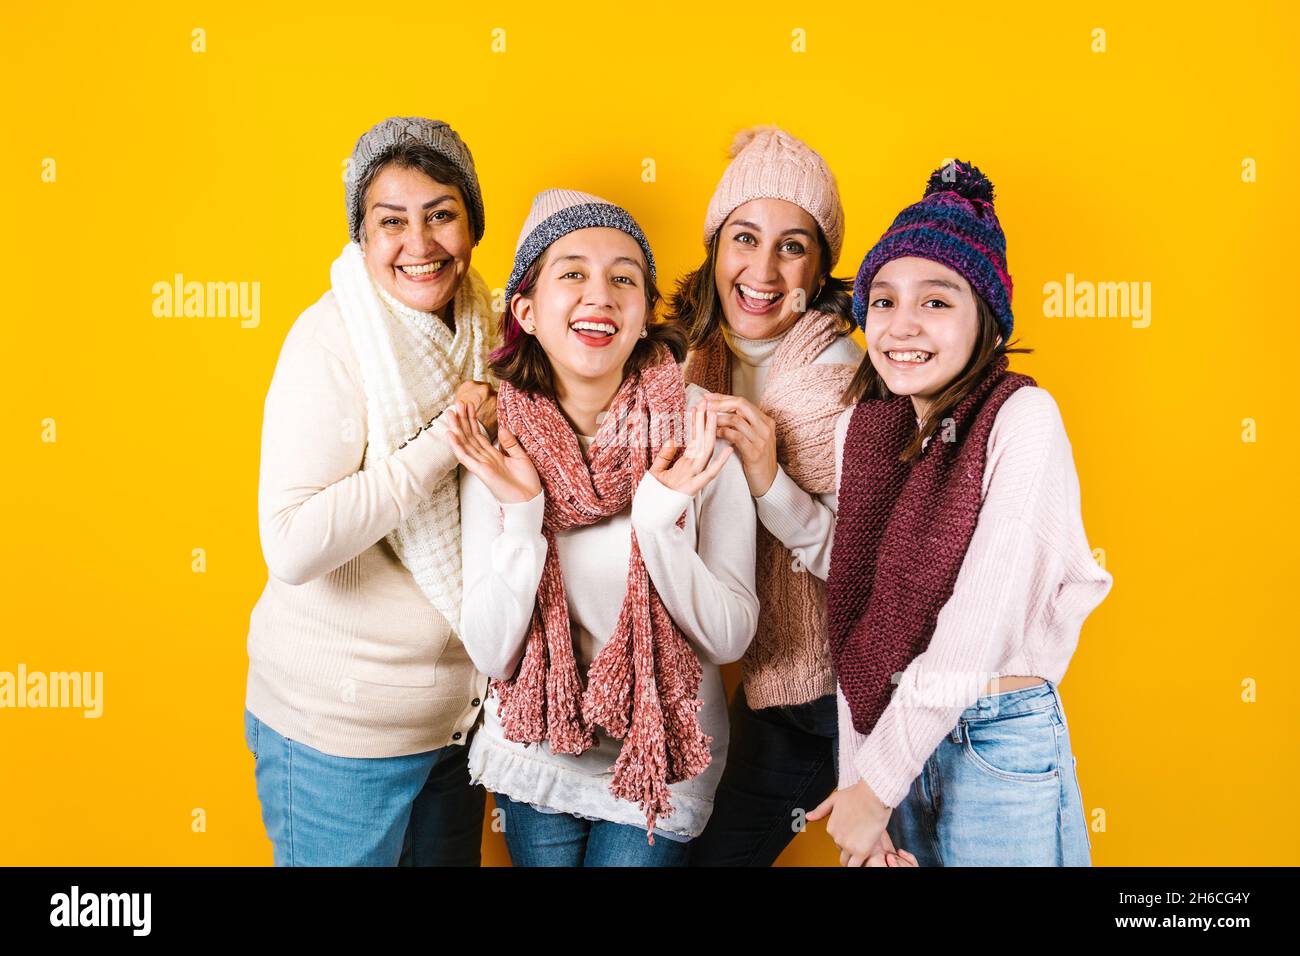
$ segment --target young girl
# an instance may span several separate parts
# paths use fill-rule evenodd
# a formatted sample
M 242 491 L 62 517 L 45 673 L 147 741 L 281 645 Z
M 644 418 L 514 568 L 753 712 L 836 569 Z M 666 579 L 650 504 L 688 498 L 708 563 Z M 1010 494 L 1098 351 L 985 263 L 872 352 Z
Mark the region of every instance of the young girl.
M 1070 445 L 1055 401 L 1033 379 L 1007 370 L 1013 322 L 1004 235 L 993 209 L 993 187 L 977 168 L 957 160 L 932 174 L 923 199 L 904 210 L 862 263 L 855 285 L 854 312 L 865 333 L 867 354 L 845 397 L 854 404 L 836 424 L 838 511 L 828 584 L 828 620 L 839 685 L 840 783 L 809 818 L 829 817 L 827 828 L 847 866 L 879 861 L 895 842 L 906 846 L 920 865 L 1090 865 L 1090 841 L 1059 688 L 1086 617 L 1107 595 L 1113 579 L 1094 562 L 1081 520 L 1080 493 Z
M 448 439 L 465 470 L 461 490 L 465 592 L 460 634 L 476 666 L 495 679 L 469 759 L 471 779 L 492 791 L 504 817 L 505 840 L 515 865 L 682 865 L 712 811 L 714 790 L 725 762 L 728 734 L 724 692 L 718 665 L 739 659 L 753 636 L 758 609 L 754 583 L 754 515 L 741 466 L 717 435 L 715 415 L 704 408 L 702 388 L 685 386 L 678 364 L 686 354 L 684 333 L 674 324 L 653 321 L 657 294 L 653 256 L 641 229 L 623 209 L 585 193 L 552 189 L 537 196 L 521 233 L 507 291 L 504 344 L 492 361 L 500 381 L 497 448 L 465 403 L 448 429 Z
M 692 854 L 692 865 L 771 865 L 801 828 L 802 814 L 834 790 L 837 723 L 834 671 L 826 636 L 825 589 L 835 511 L 833 429 L 844 406 L 842 395 L 864 353 L 853 338 L 850 283 L 831 275 L 840 252 L 845 218 L 834 178 L 822 157 L 787 131 L 758 126 L 736 135 L 729 163 L 709 204 L 704 226 L 705 263 L 679 283 L 671 314 L 688 326 L 692 351 L 685 377 L 710 390 L 710 404 L 718 413 L 718 433 L 736 448 L 757 512 L 757 575 L 760 609 L 757 633 L 742 662 L 742 683 L 731 700 L 731 746 L 710 822 Z

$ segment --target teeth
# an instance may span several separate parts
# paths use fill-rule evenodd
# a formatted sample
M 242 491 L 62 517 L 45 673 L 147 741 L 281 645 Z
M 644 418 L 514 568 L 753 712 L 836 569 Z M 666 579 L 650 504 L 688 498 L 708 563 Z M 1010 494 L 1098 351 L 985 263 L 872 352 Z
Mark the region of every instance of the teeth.
M 891 358 L 896 361 L 922 363 L 926 361 L 931 357 L 931 353 L 917 350 L 911 351 L 893 351 L 885 353 Z
M 439 262 L 424 265 L 398 266 L 402 271 L 409 275 L 425 275 L 434 273 L 440 271 L 446 264 L 448 260 L 444 260 Z
M 744 295 L 749 298 L 772 301 L 782 294 L 778 292 L 762 293 L 740 283 L 739 287 Z
M 571 329 L 578 330 L 588 331 L 613 335 L 617 331 L 615 326 L 611 323 L 607 323 L 584 321 L 572 322 Z

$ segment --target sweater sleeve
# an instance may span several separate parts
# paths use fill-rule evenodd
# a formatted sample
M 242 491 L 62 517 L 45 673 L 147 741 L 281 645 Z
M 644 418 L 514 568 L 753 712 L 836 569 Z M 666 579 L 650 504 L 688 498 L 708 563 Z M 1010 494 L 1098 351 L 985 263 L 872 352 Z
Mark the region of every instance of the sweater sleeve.
M 707 661 L 717 666 L 741 659 L 756 630 L 759 607 L 755 578 L 756 522 L 752 500 L 738 457 L 733 453 L 713 480 L 700 494 L 697 542 L 675 522 L 694 499 L 663 485 L 651 472 L 645 473 L 633 498 L 631 519 L 648 573 L 670 615 Z
M 1055 401 L 1042 389 L 1021 389 L 1000 408 L 986 464 L 988 482 L 984 501 L 952 595 L 938 615 L 935 631 L 926 650 L 911 661 L 877 724 L 867 736 L 854 730 L 848 705 L 839 691 L 840 789 L 864 779 L 886 806 L 897 806 L 928 758 L 970 704 L 974 703 L 1011 649 L 1022 641 L 1030 618 L 1050 600 L 1062 580 L 1065 564 L 1056 538 L 1045 531 L 1064 524 L 1058 519 L 1072 478 L 1077 484 L 1068 442 Z
M 776 476 L 766 493 L 753 499 L 760 519 L 769 532 L 800 561 L 809 572 L 824 581 L 829 575 L 837 506 L 836 492 L 815 495 L 806 492 L 778 465 Z M 836 487 L 838 491 L 840 465 L 838 449 L 842 447 L 852 406 L 837 418 L 835 429 L 836 441 Z
M 410 514 L 457 462 L 445 440 L 445 414 L 411 443 L 364 470 L 360 470 L 366 447 L 366 405 L 357 370 L 318 338 L 313 324 L 327 319 L 308 311 L 295 324 L 282 349 L 264 406 L 259 483 L 259 529 L 263 553 L 270 574 L 287 584 L 300 585 L 336 569 L 382 539 Z
M 503 681 L 512 678 L 523 656 L 549 543 L 542 532 L 544 509 L 544 491 L 526 502 L 501 505 L 478 478 L 462 469 L 461 486 L 461 526 L 463 585 L 464 590 L 459 635 L 478 671 Z

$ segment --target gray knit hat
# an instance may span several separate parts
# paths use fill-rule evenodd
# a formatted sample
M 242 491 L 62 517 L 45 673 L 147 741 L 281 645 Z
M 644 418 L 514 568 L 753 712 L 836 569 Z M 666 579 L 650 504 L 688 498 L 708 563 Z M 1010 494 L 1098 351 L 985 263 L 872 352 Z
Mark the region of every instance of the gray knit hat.
M 374 165 L 383 161 L 396 145 L 405 140 L 412 140 L 428 147 L 448 160 L 462 173 L 468 187 L 465 199 L 470 208 L 471 230 L 475 243 L 481 239 L 485 228 L 483 203 L 471 153 L 459 136 L 446 122 L 418 117 L 391 117 L 378 124 L 360 137 L 355 146 L 344 177 L 346 206 L 351 240 L 359 242 L 361 222 L 358 216 L 358 187 Z
M 553 243 L 568 233 L 584 228 L 597 227 L 614 228 L 624 232 L 637 241 L 645 255 L 650 281 L 655 282 L 655 261 L 648 241 L 640 227 L 628 212 L 615 204 L 590 194 L 574 190 L 550 189 L 538 194 L 534 199 L 517 241 L 514 265 L 506 286 L 505 299 L 507 309 L 526 271 Z

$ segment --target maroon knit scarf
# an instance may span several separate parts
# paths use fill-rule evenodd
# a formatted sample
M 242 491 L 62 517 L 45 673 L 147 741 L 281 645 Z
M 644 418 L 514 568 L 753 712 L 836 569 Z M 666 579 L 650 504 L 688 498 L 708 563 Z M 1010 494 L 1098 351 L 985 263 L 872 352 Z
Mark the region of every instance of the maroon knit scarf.
M 1031 377 L 1007 371 L 1008 360 L 1004 354 L 993 361 L 984 377 L 953 411 L 950 430 L 942 426 L 911 463 L 898 458 L 918 429 L 910 397 L 860 401 L 852 411 L 843 450 L 836 525 L 827 590 L 829 639 L 840 686 L 849 705 L 856 731 L 868 735 L 890 701 L 893 678 L 929 645 L 941 609 L 950 598 L 982 506 L 982 486 L 988 438 L 999 408 L 1016 389 L 1037 384 Z
M 543 529 L 548 546 L 523 659 L 513 680 L 495 682 L 505 738 L 527 744 L 546 740 L 552 753 L 580 754 L 596 744 L 593 729 L 599 724 L 610 737 L 623 740 L 609 789 L 616 797 L 638 803 L 645 813 L 649 844 L 656 818 L 673 814 L 668 785 L 699 775 L 709 764 L 711 737 L 703 733 L 696 714 L 703 702 L 697 697 L 702 675 L 700 662 L 663 604 L 645 568 L 636 535 L 632 530 L 626 594 L 615 629 L 588 668 L 585 685 L 578 672 L 555 534 L 623 512 L 664 441 L 673 437 L 679 449 L 685 446 L 686 385 L 668 348 L 658 344 L 652 364 L 625 378 L 585 455 L 574 431 L 554 400 L 501 383 L 498 398 L 498 418 L 515 434 L 539 473 L 545 495 Z M 684 527 L 685 510 L 676 523 Z

